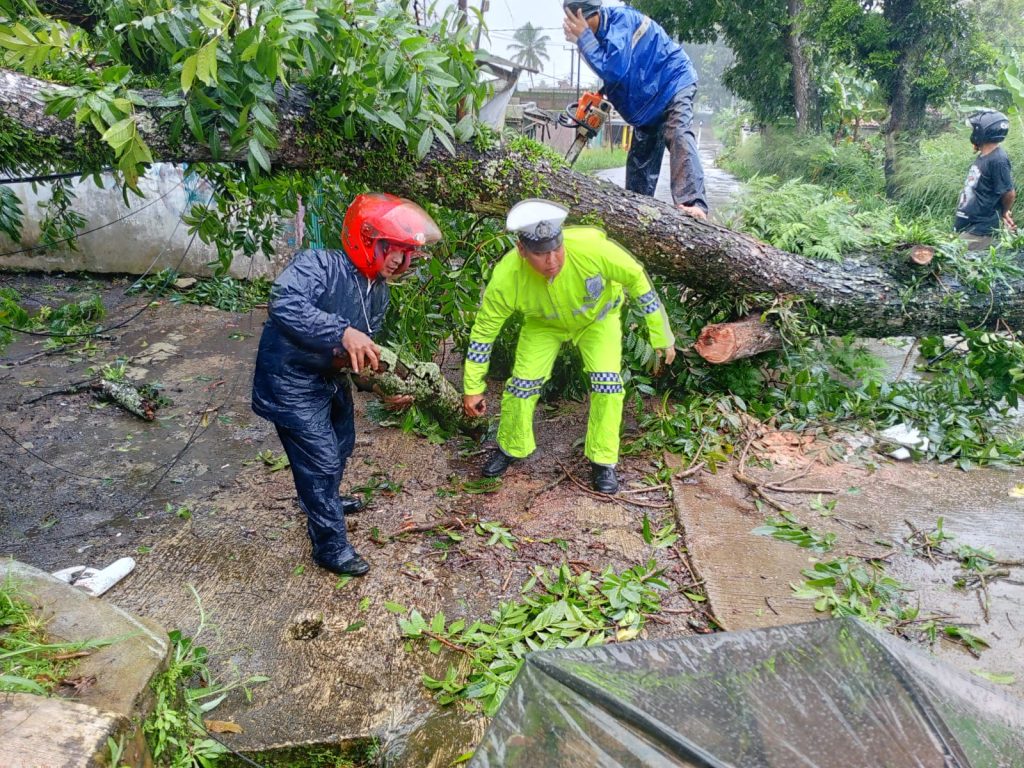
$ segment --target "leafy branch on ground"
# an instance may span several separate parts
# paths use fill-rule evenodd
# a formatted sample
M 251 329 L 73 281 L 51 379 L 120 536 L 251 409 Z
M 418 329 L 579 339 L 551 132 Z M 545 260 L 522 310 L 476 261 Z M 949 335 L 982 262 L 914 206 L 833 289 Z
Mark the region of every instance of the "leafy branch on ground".
M 587 570 L 575 576 L 566 564 L 549 570 L 538 567 L 522 588 L 522 601 L 501 603 L 488 619 L 469 622 L 462 618 L 450 621 L 442 612 L 428 619 L 414 609 L 398 622 L 404 637 L 425 645 L 431 654 L 457 653 L 442 680 L 423 675 L 424 686 L 434 691 L 439 704 L 449 704 L 459 701 L 490 716 L 495 713 L 528 653 L 538 650 L 587 647 L 633 639 L 642 633 L 647 617 L 661 610 L 658 592 L 668 588 L 654 560 L 617 573 L 610 568 L 596 576 Z M 395 605 L 388 609 L 405 614 L 406 608 Z
M 827 552 L 832 550 L 834 546 L 836 535 L 830 532 L 822 534 L 818 533 L 806 525 L 801 523 L 792 512 L 780 509 L 780 518 L 766 517 L 765 524 L 752 530 L 753 534 L 771 537 L 781 541 L 786 541 L 817 552 Z
M 223 311 L 241 313 L 248 312 L 269 300 L 271 282 L 264 277 L 258 277 L 251 280 L 242 280 L 226 276 L 194 279 L 184 278 L 192 284 L 179 288 L 174 285 L 181 280 L 175 270 L 165 269 L 152 275 L 139 278 L 125 292 L 131 295 L 144 292 L 165 298 L 175 303 L 214 307 Z

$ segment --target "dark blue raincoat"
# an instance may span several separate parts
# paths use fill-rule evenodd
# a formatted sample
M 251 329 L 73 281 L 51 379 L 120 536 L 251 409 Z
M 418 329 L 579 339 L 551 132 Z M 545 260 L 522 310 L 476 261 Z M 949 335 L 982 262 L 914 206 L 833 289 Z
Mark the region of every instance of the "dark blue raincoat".
M 349 325 L 371 336 L 380 330 L 389 300 L 389 288 L 383 280 L 370 280 L 357 270 L 342 250 L 306 250 L 298 252 L 274 283 L 256 361 L 252 395 L 253 412 L 274 423 L 291 465 L 300 505 L 305 512 L 315 562 L 339 565 L 356 555 L 348 541 L 338 488 L 355 440 L 351 389 L 347 380 L 334 376 L 332 366 L 336 349 L 347 360 L 340 337 Z

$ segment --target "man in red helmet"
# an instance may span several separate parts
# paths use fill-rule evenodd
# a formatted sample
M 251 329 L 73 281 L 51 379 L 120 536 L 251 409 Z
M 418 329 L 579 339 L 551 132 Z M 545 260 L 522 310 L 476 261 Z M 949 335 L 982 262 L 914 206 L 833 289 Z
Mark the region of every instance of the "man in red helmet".
M 339 575 L 363 576 L 370 567 L 347 540 L 345 516 L 362 508 L 355 498 L 338 496 L 340 483 L 355 441 L 352 396 L 349 382 L 334 375 L 337 367 L 349 367 L 356 373 L 365 368 L 377 370 L 379 349 L 371 338 L 381 328 L 389 300 L 388 280 L 405 272 L 422 247 L 441 238 L 439 227 L 424 210 L 411 201 L 391 195 L 376 193 L 357 196 L 345 214 L 341 236 L 342 250 L 300 250 L 274 283 L 256 361 L 251 404 L 256 414 L 273 422 L 289 460 L 301 508 L 306 513 L 314 563 Z M 407 405 L 403 398 L 390 398 L 392 406 Z

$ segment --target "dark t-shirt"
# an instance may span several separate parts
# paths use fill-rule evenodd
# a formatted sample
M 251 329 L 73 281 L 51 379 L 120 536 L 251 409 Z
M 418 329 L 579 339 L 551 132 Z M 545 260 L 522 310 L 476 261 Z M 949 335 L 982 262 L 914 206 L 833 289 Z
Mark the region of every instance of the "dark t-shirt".
M 970 167 L 958 204 L 954 222 L 954 230 L 958 232 L 966 231 L 978 235 L 990 235 L 999 228 L 1002 212 L 1001 197 L 1014 188 L 1011 163 L 1003 147 L 999 146 L 987 155 L 979 156 Z

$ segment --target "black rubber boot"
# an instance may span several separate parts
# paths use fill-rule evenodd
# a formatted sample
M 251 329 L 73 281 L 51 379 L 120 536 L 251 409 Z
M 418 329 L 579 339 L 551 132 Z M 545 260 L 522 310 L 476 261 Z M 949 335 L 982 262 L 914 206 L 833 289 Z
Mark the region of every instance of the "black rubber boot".
M 618 492 L 619 485 L 615 466 L 601 465 L 591 462 L 592 482 L 592 486 L 597 492 L 608 494 L 614 494 Z
M 347 495 L 341 495 L 340 497 L 343 511 L 346 516 L 358 513 L 364 510 L 365 504 L 362 500 L 356 497 Z
M 489 457 L 482 467 L 481 474 L 485 477 L 501 477 L 516 459 L 507 455 L 499 449 L 496 449 Z
M 355 577 L 360 577 L 365 575 L 369 571 L 370 567 L 368 563 L 357 553 L 353 557 L 339 563 L 323 561 L 314 559 L 314 562 L 320 567 L 339 575 L 345 575 Z

